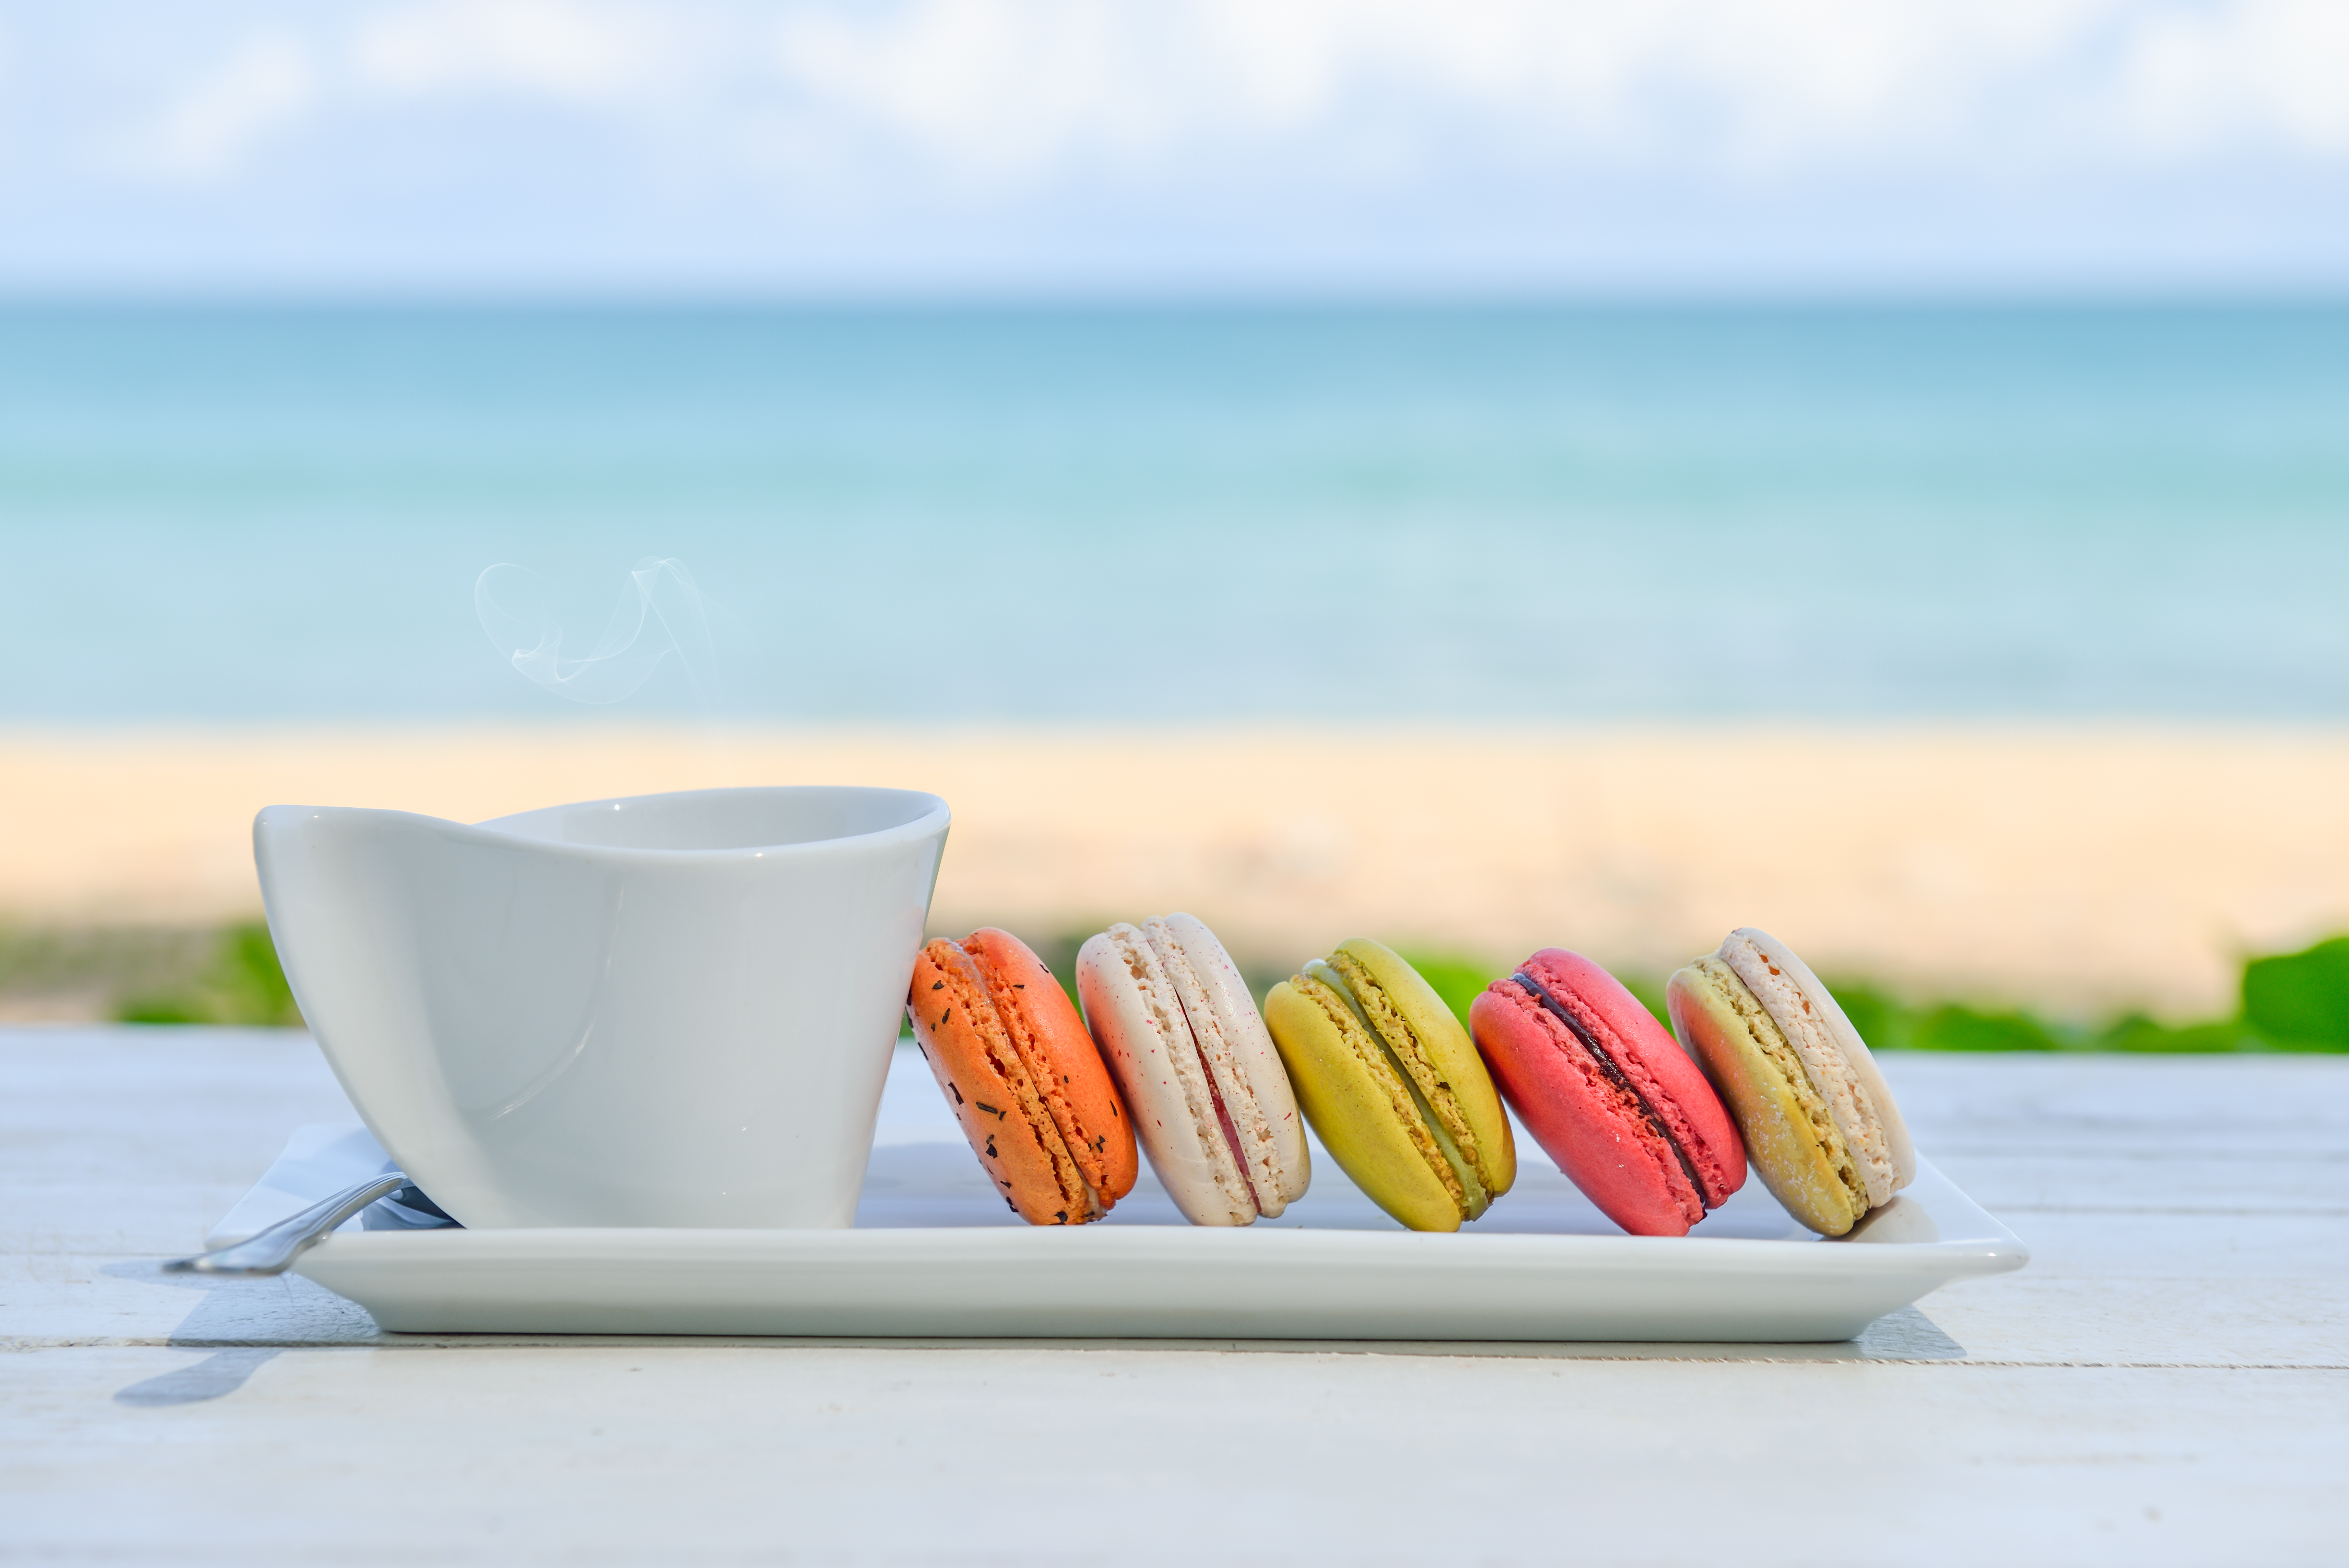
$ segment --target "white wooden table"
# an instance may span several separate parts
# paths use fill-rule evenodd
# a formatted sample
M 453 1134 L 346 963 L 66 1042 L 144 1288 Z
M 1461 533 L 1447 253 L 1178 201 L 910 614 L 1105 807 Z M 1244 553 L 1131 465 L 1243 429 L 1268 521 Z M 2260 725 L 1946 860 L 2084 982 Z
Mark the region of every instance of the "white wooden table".
M 305 1035 L 227 1030 L 1 1029 L 0 1559 L 755 1563 L 1302 1562 L 1954 1563 L 2335 1563 L 2349 1547 L 2349 1059 L 1889 1058 L 1920 1146 L 2034 1249 L 2023 1273 L 1950 1287 L 1846 1346 L 1341 1346 L 386 1339 L 357 1309 L 301 1279 L 209 1283 L 159 1275 L 155 1260 L 189 1251 L 302 1124 L 352 1116 Z

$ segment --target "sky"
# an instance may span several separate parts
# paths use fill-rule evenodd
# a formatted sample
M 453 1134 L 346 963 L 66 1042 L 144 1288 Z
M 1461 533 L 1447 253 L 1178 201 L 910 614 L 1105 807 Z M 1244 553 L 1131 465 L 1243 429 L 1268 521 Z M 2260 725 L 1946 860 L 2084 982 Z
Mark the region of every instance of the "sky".
M 20 294 L 371 292 L 907 295 L 1232 293 L 2338 292 L 2349 282 L 2349 6 L 2335 0 L 1662 0 L 1633 5 L 1566 0 L 883 0 L 871 4 L 602 0 L 97 0 L 71 6 L 0 0 L 0 289 Z

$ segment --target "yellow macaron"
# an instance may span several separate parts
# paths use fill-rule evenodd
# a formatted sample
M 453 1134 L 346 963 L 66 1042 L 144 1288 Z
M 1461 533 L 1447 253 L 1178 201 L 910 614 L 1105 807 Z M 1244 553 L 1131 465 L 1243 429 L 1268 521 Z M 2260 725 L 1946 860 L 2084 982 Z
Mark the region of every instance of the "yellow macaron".
M 1270 990 L 1264 1017 L 1309 1123 L 1345 1173 L 1386 1212 L 1413 1231 L 1452 1231 L 1480 1215 L 1515 1183 L 1514 1138 L 1500 1098 L 1465 1028 L 1409 962 L 1378 942 L 1357 937 Z

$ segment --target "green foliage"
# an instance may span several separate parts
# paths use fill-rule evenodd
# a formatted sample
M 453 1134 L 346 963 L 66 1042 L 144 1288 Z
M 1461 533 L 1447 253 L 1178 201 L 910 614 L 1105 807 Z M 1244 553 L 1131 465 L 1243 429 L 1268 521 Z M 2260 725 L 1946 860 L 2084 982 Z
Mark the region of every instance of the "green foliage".
M 2246 964 L 2240 983 L 2243 1021 L 2281 1049 L 2349 1051 L 2349 935 L 2322 941 L 2300 952 L 2254 959 Z
M 2240 1013 L 2232 1019 L 2169 1023 L 2133 1012 L 2095 1030 L 2051 1023 L 2021 1010 L 1987 1010 L 1955 1002 L 1913 1007 L 1866 981 L 1840 981 L 1830 987 L 1863 1038 L 1875 1049 L 2043 1052 L 2069 1049 L 2163 1054 L 2232 1053 L 2267 1050 L 2349 1052 L 2349 937 L 2342 935 L 2294 953 L 2253 958 L 2243 968 Z M 300 1026 L 302 1021 L 265 926 L 253 922 L 220 931 L 75 933 L 0 932 L 0 986 L 85 985 L 129 997 L 114 1010 L 123 1023 Z M 1494 966 L 1449 953 L 1404 955 L 1464 1024 L 1475 997 L 1501 971 Z M 1082 934 L 1071 933 L 1034 944 L 1074 1002 L 1074 956 Z M 1636 998 L 1669 1027 L 1661 985 L 1645 976 L 1619 976 Z M 1249 969 L 1247 977 L 1257 996 L 1288 972 Z
M 257 922 L 234 926 L 222 932 L 211 963 L 193 981 L 168 990 L 133 996 L 117 1010 L 121 1022 L 147 1023 L 202 1023 L 299 1027 L 303 1022 L 265 926 Z
M 1082 1012 L 1076 980 L 1076 957 L 1083 942 L 1096 930 L 1107 929 L 1105 922 L 1101 926 L 1080 931 L 1065 932 L 1054 938 L 1040 941 L 1030 941 L 1030 948 L 1045 964 L 1062 989 L 1071 1005 Z
M 1882 991 L 1860 981 L 1829 981 L 1828 988 L 1864 1042 L 1874 1049 L 1897 1049 L 1909 1045 L 1913 1015 Z
M 2101 1050 L 2140 1053 L 2210 1054 L 2260 1049 L 2264 1043 L 2242 1023 L 2231 1021 L 2176 1026 L 2166 1025 L 2141 1013 L 2132 1013 L 2116 1022 L 2093 1040 L 2095 1047 Z
M 137 926 L 80 928 L 0 925 L 0 995 L 16 1004 L 26 1016 L 83 1017 L 94 1003 L 110 1016 L 125 995 L 168 993 L 189 986 L 212 964 L 221 936 L 216 929 Z
M 1475 999 L 1497 976 L 1490 967 L 1472 961 L 1450 956 L 1408 953 L 1401 955 L 1415 969 L 1457 1016 L 1464 1029 L 1469 1028 L 1469 1012 Z
M 1919 1017 L 1909 1032 L 1909 1044 L 1917 1049 L 1949 1051 L 2050 1051 L 2063 1048 L 2063 1042 L 2044 1023 L 2021 1011 L 1982 1012 L 1959 1004 L 1942 1004 Z
M 1665 984 L 1650 977 L 1619 975 L 1616 977 L 1669 1033 L 1671 1027 L 1665 999 Z
M 146 1024 L 191 1024 L 214 1022 L 189 992 L 135 997 L 120 1005 L 117 1012 L 117 1020 L 122 1023 Z
M 2083 1049 L 2145 1054 L 2221 1054 L 2263 1050 L 2349 1052 L 2349 937 L 2334 937 L 2296 953 L 2254 958 L 2245 964 L 2241 985 L 2242 1010 L 2235 1018 L 2168 1024 L 2135 1012 L 2094 1031 L 2051 1023 L 2022 1010 L 1985 1011 L 1953 1002 L 1915 1010 L 1864 982 L 1830 986 L 1862 1036 L 1872 1047 L 1983 1051 Z

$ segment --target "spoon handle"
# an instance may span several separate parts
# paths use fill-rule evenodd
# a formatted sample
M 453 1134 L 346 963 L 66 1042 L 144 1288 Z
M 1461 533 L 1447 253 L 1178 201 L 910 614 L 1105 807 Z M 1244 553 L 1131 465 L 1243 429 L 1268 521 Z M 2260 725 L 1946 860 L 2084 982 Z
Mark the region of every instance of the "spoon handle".
M 161 1266 L 165 1272 L 252 1277 L 282 1274 L 298 1256 L 353 1214 L 408 1184 L 405 1175 L 393 1170 L 352 1186 L 258 1232 L 248 1240 L 197 1256 L 167 1262 Z

